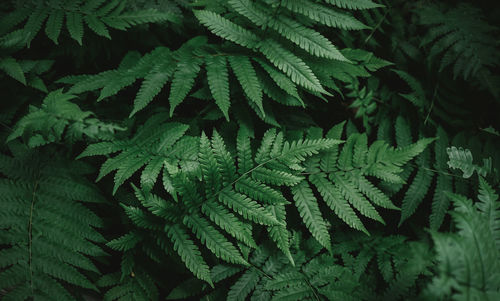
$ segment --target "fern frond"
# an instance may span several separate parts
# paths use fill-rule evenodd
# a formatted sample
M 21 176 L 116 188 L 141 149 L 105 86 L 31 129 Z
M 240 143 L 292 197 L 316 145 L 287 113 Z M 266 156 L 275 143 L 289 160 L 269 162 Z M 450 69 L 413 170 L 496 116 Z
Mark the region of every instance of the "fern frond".
M 427 169 L 430 163 L 430 155 L 429 151 L 425 151 L 423 154 L 418 157 L 416 161 L 419 167 L 423 167 L 417 171 L 415 178 L 406 192 L 402 202 L 401 211 L 401 218 L 399 224 L 400 225 L 410 216 L 415 212 L 417 207 L 422 201 L 426 195 L 429 189 L 433 176 L 431 172 Z
M 260 276 L 256 270 L 252 269 L 248 269 L 233 285 L 229 290 L 227 297 L 227 301 L 244 301 L 250 293 L 256 286 L 260 278 Z
M 479 71 L 487 68 L 491 68 L 500 64 L 500 60 L 493 32 L 497 29 L 484 21 L 482 12 L 478 9 L 467 4 L 461 4 L 445 12 L 440 10 L 437 6 L 429 6 L 419 11 L 421 24 L 431 27 L 428 33 L 424 38 L 421 45 L 431 45 L 429 52 L 432 59 L 441 55 L 439 72 L 448 66 L 453 63 L 453 74 L 455 78 L 460 76 L 466 80 L 471 76 L 475 76 Z
M 430 228 L 436 230 L 441 226 L 449 206 L 449 200 L 446 196 L 445 192 L 450 192 L 453 190 L 452 185 L 452 179 L 445 174 L 439 173 L 436 179 L 436 186 L 432 206 L 432 211 L 429 217 L 430 224 Z M 434 150 L 435 156 L 435 167 L 437 170 L 444 171 L 447 167 L 446 160 L 447 162 L 446 149 L 449 144 L 449 140 L 445 131 L 440 126 L 437 131 L 437 135 L 439 138 L 436 142 Z
M 209 85 L 210 90 L 215 101 L 217 105 L 222 112 L 226 118 L 226 120 L 229 120 L 229 116 L 228 113 L 230 104 L 229 93 L 229 82 L 227 66 L 227 61 L 225 57 L 221 56 L 211 56 L 206 59 L 207 80 Z
M 280 192 L 253 179 L 248 177 L 242 177 L 236 182 L 235 186 L 235 190 L 239 192 L 249 196 L 253 199 L 257 200 L 261 202 L 275 205 L 276 204 L 282 204 L 287 202 L 286 200 Z
M 141 240 L 140 236 L 136 233 L 127 233 L 119 238 L 112 240 L 106 244 L 106 245 L 115 250 L 124 251 L 130 250 L 131 249 L 141 241 Z
M 489 228 L 494 239 L 496 243 L 497 249 L 500 250 L 500 205 L 498 193 L 497 193 L 483 177 L 479 177 L 479 190 L 478 199 L 481 201 L 476 205 L 483 215 L 487 217 L 489 224 Z
M 248 57 L 242 56 L 232 56 L 228 58 L 229 63 L 237 78 L 243 90 L 248 98 L 257 105 L 258 108 L 263 112 L 264 112 L 262 101 L 263 101 L 263 94 L 261 86 L 254 68 L 251 63 Z
M 7 293 L 3 297 L 7 299 L 48 298 L 61 298 L 72 299 L 81 292 L 77 287 L 86 289 L 97 290 L 89 275 L 97 275 L 101 274 L 91 259 L 107 254 L 96 244 L 105 241 L 95 228 L 103 227 L 102 219 L 80 202 L 98 197 L 102 199 L 96 188 L 85 180 L 85 175 L 88 171 L 88 167 L 65 159 L 53 149 L 44 152 L 30 150 L 18 144 L 15 148 L 14 157 L 2 154 L 0 161 L 6 160 L 12 164 L 0 163 L 0 171 L 4 177 L 0 182 L 0 200 L 4 208 L 0 214 L 0 228 L 2 232 L 0 242 L 3 246 L 0 277 L 0 288 Z M 17 165 L 24 166 L 20 169 L 10 170 Z
M 19 62 L 15 59 L 11 57 L 5 57 L 0 59 L 0 70 L 4 71 L 7 75 L 20 82 L 25 85 L 27 83 L 25 75 L 23 70 Z
M 147 187 L 151 187 L 165 162 L 172 165 L 176 164 L 183 160 L 192 161 L 191 155 L 188 151 L 181 154 L 175 154 L 184 146 L 183 142 L 190 140 L 188 137 L 181 138 L 188 128 L 187 126 L 179 123 L 165 123 L 166 114 L 159 114 L 149 120 L 136 134 L 133 138 L 108 142 L 102 142 L 88 146 L 79 156 L 79 158 L 97 155 L 104 155 L 120 151 L 118 155 L 108 159 L 101 167 L 97 180 L 101 179 L 108 174 L 116 170 L 117 172 L 114 178 L 114 183 L 113 193 L 141 167 L 146 166 L 141 177 L 141 185 Z
M 81 46 L 84 33 L 84 21 L 90 29 L 98 35 L 108 38 L 110 38 L 108 27 L 123 30 L 135 25 L 150 23 L 157 23 L 166 21 L 177 22 L 178 20 L 176 16 L 170 13 L 162 12 L 152 9 L 133 11 L 129 11 L 125 10 L 125 5 L 120 5 L 119 1 L 112 1 L 106 4 L 101 1 L 89 1 L 83 2 L 79 1 L 70 3 L 61 0 L 49 1 L 51 2 L 35 1 L 28 3 L 24 3 L 19 9 L 13 12 L 18 14 L 18 18 L 13 22 L 8 25 L 15 24 L 11 28 L 26 21 L 23 30 L 27 35 L 25 43 L 29 46 L 31 42 L 44 25 L 47 37 L 57 44 L 65 21 L 68 32 L 71 38 L 78 42 Z
M 129 116 L 132 116 L 137 112 L 145 108 L 162 89 L 163 87 L 168 81 L 172 75 L 173 71 L 172 68 L 168 68 L 167 66 L 161 65 L 162 68 L 158 68 L 154 69 L 145 77 L 140 89 L 139 90 L 136 98 L 134 101 L 134 107 Z
M 314 186 L 316 187 L 326 203 L 334 212 L 337 216 L 350 226 L 355 229 L 360 230 L 368 234 L 366 229 L 363 224 L 354 211 L 350 206 L 336 186 L 335 186 L 324 177 L 317 175 L 312 175 L 309 179 Z
M 195 79 L 200 71 L 201 60 L 197 59 L 192 59 L 188 60 L 182 60 L 177 64 L 177 68 L 173 75 L 169 98 L 170 108 L 170 116 L 172 116 L 175 109 L 185 98 L 195 83 Z
M 384 7 L 383 5 L 379 4 L 376 3 L 370 0 L 326 0 L 326 2 L 342 8 L 355 9 L 355 10 L 370 9 Z
M 339 28 L 347 30 L 358 30 L 370 28 L 351 16 L 329 8 L 319 4 L 312 2 L 292 0 L 287 0 L 282 2 L 282 5 L 287 8 L 294 12 L 302 14 L 319 23 L 330 27 Z
M 426 95 L 424 90 L 420 82 L 414 77 L 407 73 L 403 71 L 397 70 L 393 70 L 398 76 L 406 82 L 411 89 L 411 93 L 402 93 L 398 94 L 409 101 L 422 112 L 426 105 Z
M 362 214 L 368 217 L 380 222 L 384 224 L 385 223 L 381 217 L 375 209 L 365 197 L 359 192 L 357 187 L 347 179 L 339 175 L 334 173 L 330 174 L 331 180 L 337 184 L 337 186 L 344 198 L 348 200 L 351 205 L 355 208 Z
M 184 217 L 184 223 L 189 227 L 190 227 L 200 241 L 206 245 L 217 257 L 221 259 L 233 263 L 238 264 L 249 265 L 241 256 L 241 255 L 233 245 L 219 232 L 213 227 L 204 219 L 200 216 L 196 215 L 192 215 Z
M 102 122 L 97 119 L 92 117 L 93 114 L 89 111 L 82 111 L 78 105 L 69 101 L 76 97 L 70 94 L 64 94 L 61 89 L 48 94 L 44 99 L 41 108 L 31 107 L 30 112 L 18 121 L 14 130 L 7 139 L 8 142 L 20 137 L 25 138 L 30 147 L 36 147 L 53 142 L 58 142 L 62 140 L 64 133 L 69 142 L 71 143 L 77 140 L 82 140 L 84 136 L 93 139 L 101 139 L 112 136 L 115 131 L 124 130 L 119 126 Z
M 246 0 L 229 0 L 229 5 L 238 13 L 244 16 L 256 25 L 260 27 L 266 26 L 269 20 L 269 16 L 267 12 L 263 10 L 263 8 L 260 3 L 257 3 Z
M 252 236 L 251 232 L 244 227 L 242 225 L 236 216 L 235 216 L 227 209 L 221 205 L 217 203 L 213 202 L 207 202 L 202 205 L 202 212 L 207 216 L 217 225 L 232 236 L 248 245 L 249 246 L 255 248 L 256 244 Z
M 385 154 L 388 158 L 391 157 L 392 164 L 399 166 L 405 164 L 413 158 L 424 151 L 429 144 L 436 140 L 436 138 L 423 138 L 412 144 L 407 146 L 395 149 L 389 149 L 387 153 Z
M 269 39 L 265 39 L 259 43 L 259 49 L 266 58 L 274 64 L 279 69 L 289 76 L 293 82 L 307 89 L 317 92 L 323 93 L 328 95 L 315 75 L 309 67 L 299 58 L 275 41 Z
M 448 193 L 455 206 L 452 216 L 457 229 L 457 233 L 433 233 L 433 237 L 437 254 L 439 273 L 433 280 L 428 288 L 429 293 L 436 297 L 443 297 L 464 298 L 469 295 L 480 299 L 489 300 L 500 291 L 500 283 L 496 280 L 498 275 L 498 268 L 500 264 L 500 254 L 497 244 L 497 232 L 495 227 L 491 228 L 491 213 L 496 214 L 498 200 L 494 198 L 487 200 L 483 194 L 485 189 L 490 191 L 483 179 L 480 195 L 483 200 L 479 210 L 464 196 Z M 486 209 L 486 202 L 489 202 L 490 209 Z
M 237 136 L 237 143 L 236 149 L 237 147 L 238 165 L 238 173 L 243 174 L 247 172 L 251 169 L 254 164 L 252 158 L 253 158 L 251 146 L 248 130 L 243 127 L 239 129 Z
M 278 33 L 297 45 L 301 48 L 313 55 L 321 57 L 343 61 L 348 61 L 336 48 L 330 41 L 316 31 L 303 26 L 299 23 L 293 20 L 283 16 L 278 16 L 269 23 L 269 27 L 277 31 Z
M 277 220 L 261 206 L 256 202 L 250 199 L 239 193 L 233 191 L 227 190 L 222 190 L 219 194 L 219 200 L 227 206 L 245 218 L 253 221 L 260 224 L 267 225 L 276 225 L 280 223 Z
M 326 227 L 326 223 L 324 221 L 313 193 L 307 182 L 302 181 L 291 189 L 295 203 L 300 215 L 302 218 L 306 226 L 322 246 L 331 251 L 331 245 L 330 236 Z
M 403 181 L 400 176 L 402 170 L 401 166 L 422 152 L 433 139 L 422 139 L 403 148 L 392 148 L 383 141 L 376 141 L 368 147 L 366 134 L 351 134 L 339 152 L 339 147 L 337 143 L 327 150 L 306 160 L 308 179 L 316 188 L 326 203 L 339 218 L 353 228 L 368 233 L 363 224 L 352 208 L 356 209 L 361 214 L 374 220 L 384 223 L 383 219 L 373 205 L 374 204 L 381 207 L 391 209 L 398 209 L 383 190 L 379 189 L 367 176 L 373 176 L 385 181 L 389 180 L 398 183 Z M 341 138 L 344 126 L 344 122 L 332 128 L 328 133 L 326 137 Z
M 213 286 L 208 265 L 205 262 L 199 250 L 189 238 L 188 234 L 178 225 L 170 226 L 167 233 L 174 244 L 174 250 L 176 250 L 188 269 L 198 278 L 206 281 L 212 286 Z
M 282 203 L 277 205 L 272 205 L 268 207 L 272 214 L 278 221 L 283 224 L 268 227 L 268 232 L 271 239 L 275 242 L 277 246 L 286 256 L 292 265 L 295 265 L 294 260 L 290 251 L 289 233 L 285 226 L 286 222 L 286 214 L 285 207 Z
M 234 23 L 215 13 L 210 11 L 194 11 L 195 15 L 201 23 L 207 27 L 210 31 L 216 35 L 233 42 L 245 47 L 252 48 L 256 47 L 258 43 L 259 39 L 255 34 Z
M 276 85 L 288 94 L 298 99 L 300 99 L 297 89 L 296 85 L 283 73 L 268 64 L 262 60 L 258 59 L 255 59 L 260 65 L 269 75 Z M 267 90 L 266 94 L 270 94 L 271 92 Z
M 136 267 L 133 272 L 125 277 L 120 277 L 120 273 L 118 272 L 102 276 L 98 281 L 98 285 L 101 287 L 110 287 L 103 296 L 103 300 L 147 300 L 157 300 L 159 293 L 153 279 L 146 272 L 141 269 Z

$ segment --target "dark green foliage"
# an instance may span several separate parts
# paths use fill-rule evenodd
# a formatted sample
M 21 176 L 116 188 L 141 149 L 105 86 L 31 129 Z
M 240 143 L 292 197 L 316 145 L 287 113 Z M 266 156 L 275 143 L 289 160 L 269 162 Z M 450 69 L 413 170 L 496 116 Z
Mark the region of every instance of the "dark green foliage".
M 499 52 L 500 5 L 485 1 L 321 0 L 88 0 L 0 0 L 0 232 L 0 300 L 243 300 L 500 300 L 500 203 Z
M 99 203 L 106 202 L 96 189 L 82 176 L 92 171 L 85 163 L 65 159 L 60 153 L 54 153 L 32 151 L 19 144 L 13 144 L 11 150 L 16 156 L 2 154 L 0 158 L 0 171 L 3 176 L 0 185 L 2 207 L 0 227 L 2 231 L 0 243 L 5 246 L 0 252 L 1 261 L 0 286 L 6 293 L 2 300 L 23 300 L 31 296 L 47 300 L 75 300 L 75 293 L 81 292 L 76 287 L 98 291 L 93 279 L 101 273 L 91 258 L 107 255 L 97 243 L 104 243 L 106 239 L 95 229 L 103 226 L 102 220 L 93 212 L 84 206 L 83 202 Z M 86 274 L 92 275 L 91 280 Z
M 500 238 L 499 231 L 500 202 L 497 195 L 493 189 L 483 178 L 479 176 L 479 202 L 474 205 L 471 200 L 463 196 L 454 194 L 446 194 L 453 201 L 454 209 L 452 213 L 453 221 L 457 228 L 457 233 L 433 233 L 433 237 L 436 247 L 439 271 L 438 275 L 429 286 L 427 293 L 431 296 L 441 297 L 448 296 L 458 300 L 476 299 L 481 300 L 496 300 L 499 296 L 500 283 L 499 278 L 500 250 L 498 242 Z

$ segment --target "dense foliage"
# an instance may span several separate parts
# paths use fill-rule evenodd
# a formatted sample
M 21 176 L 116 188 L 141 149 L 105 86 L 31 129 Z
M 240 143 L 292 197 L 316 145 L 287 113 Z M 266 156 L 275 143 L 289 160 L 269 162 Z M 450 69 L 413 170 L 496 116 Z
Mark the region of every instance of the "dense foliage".
M 0 290 L 1 300 L 493 300 L 500 300 L 500 72 L 500 6 L 481 1 L 327 0 L 127 0 L 13 0 L 0 2 Z

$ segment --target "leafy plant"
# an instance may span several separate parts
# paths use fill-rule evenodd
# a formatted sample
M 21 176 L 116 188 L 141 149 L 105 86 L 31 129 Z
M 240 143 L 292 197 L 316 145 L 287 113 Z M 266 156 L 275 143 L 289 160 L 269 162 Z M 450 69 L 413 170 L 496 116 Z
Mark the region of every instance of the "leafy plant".
M 11 146 L 15 157 L 3 154 L 0 158 L 0 171 L 4 177 L 0 183 L 2 209 L 0 227 L 2 231 L 0 243 L 5 247 L 0 251 L 1 257 L 0 287 L 6 291 L 5 300 L 23 300 L 29 297 L 52 299 L 74 299 L 74 293 L 84 289 L 98 290 L 95 284 L 95 276 L 101 275 L 99 269 L 87 256 L 99 257 L 107 255 L 98 244 L 107 241 L 95 228 L 103 228 L 103 220 L 82 203 L 101 203 L 106 202 L 96 188 L 85 179 L 84 175 L 92 171 L 88 165 L 62 157 L 57 153 L 42 153 L 28 149 L 21 144 L 15 144 Z
M 500 258 L 499 237 L 499 205 L 498 196 L 493 189 L 481 176 L 479 182 L 479 202 L 474 205 L 470 199 L 463 196 L 454 194 L 447 194 L 452 200 L 455 207 L 451 215 L 459 233 L 433 233 L 433 238 L 436 245 L 439 273 L 429 286 L 429 294 L 438 297 L 448 296 L 461 299 L 468 298 L 475 298 L 485 300 L 495 300 L 499 295 L 498 267 Z
M 498 268 L 499 242 L 498 190 L 500 181 L 499 105 L 498 4 L 465 0 L 454 2 L 386 0 L 231 0 L 227 1 L 179 0 L 13 0 L 0 2 L 0 238 L 0 300 L 316 300 L 497 300 L 500 296 Z

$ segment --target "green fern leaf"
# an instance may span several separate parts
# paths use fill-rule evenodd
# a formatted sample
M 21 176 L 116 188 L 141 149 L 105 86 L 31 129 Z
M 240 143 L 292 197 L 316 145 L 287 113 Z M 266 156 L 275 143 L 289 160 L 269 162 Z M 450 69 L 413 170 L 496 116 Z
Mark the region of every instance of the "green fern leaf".
M 499 198 L 498 194 L 483 177 L 479 177 L 479 191 L 478 198 L 481 202 L 477 204 L 478 209 L 485 215 L 488 220 L 489 228 L 494 239 L 496 243 L 497 250 L 500 250 L 500 202 L 498 202 Z
M 18 61 L 11 57 L 0 58 L 0 70 L 3 70 L 6 74 L 25 85 L 27 84 L 24 72 L 21 66 Z
M 224 265 L 215 265 L 211 270 L 211 276 L 214 282 L 215 283 L 219 282 L 232 276 L 241 271 L 241 268 L 236 266 Z
M 214 197 L 217 192 L 221 189 L 222 179 L 218 169 L 217 159 L 216 159 L 211 147 L 210 141 L 206 135 L 203 132 L 200 140 L 199 157 L 200 164 L 202 171 L 203 179 L 206 184 L 205 189 L 206 194 L 208 198 Z
M 291 173 L 282 171 L 265 168 L 261 167 L 252 171 L 252 178 L 258 181 L 268 184 L 274 185 L 281 186 L 281 185 L 292 186 L 300 182 L 302 178 Z
M 51 13 L 47 20 L 45 31 L 46 35 L 56 44 L 58 44 L 58 38 L 60 34 L 62 28 L 64 17 L 64 11 L 62 10 L 56 10 L 52 12 Z
M 141 185 L 151 189 L 162 167 L 163 163 L 177 164 L 181 161 L 188 162 L 193 160 L 190 153 L 187 148 L 183 148 L 190 138 L 183 136 L 189 126 L 178 123 L 165 123 L 166 114 L 157 114 L 149 119 L 147 123 L 139 130 L 133 138 L 109 142 L 99 143 L 88 146 L 86 150 L 79 155 L 79 158 L 94 155 L 105 155 L 119 151 L 122 151 L 117 155 L 107 159 L 101 167 L 96 181 L 98 181 L 108 174 L 116 170 L 114 180 L 115 184 L 112 192 L 115 193 L 120 186 L 142 167 L 147 165 L 141 176 Z M 176 153 L 181 149 L 185 152 L 181 154 Z M 196 148 L 193 152 L 197 152 Z
M 432 181 L 432 173 L 425 168 L 429 165 L 430 157 L 430 153 L 426 150 L 422 155 L 417 158 L 417 165 L 424 167 L 417 171 L 415 178 L 410 186 L 407 191 L 403 200 L 401 208 L 401 218 L 399 224 L 400 225 L 413 214 L 428 192 L 429 187 Z
M 23 30 L 27 33 L 26 42 L 29 48 L 31 42 L 34 38 L 41 28 L 44 21 L 45 21 L 49 14 L 49 10 L 48 9 L 41 6 L 40 2 L 38 6 L 37 4 L 36 10 L 29 17 L 25 25 Z
M 326 178 L 319 175 L 312 175 L 308 178 L 316 187 L 326 203 L 335 213 L 336 215 L 351 227 L 358 230 L 362 231 L 368 234 L 368 232 L 363 224 L 354 211 L 350 206 L 336 186 L 329 182 Z
M 401 148 L 389 150 L 386 154 L 388 159 L 389 157 L 395 166 L 399 166 L 405 164 L 413 158 L 424 151 L 426 147 L 437 138 L 423 138 L 412 144 Z
M 276 84 L 280 88 L 287 93 L 292 96 L 298 99 L 300 99 L 299 94 L 298 94 L 296 85 L 284 74 L 268 64 L 262 60 L 258 59 L 255 59 L 269 75 Z
M 322 246 L 331 251 L 331 243 L 329 234 L 315 198 L 312 191 L 307 182 L 302 181 L 297 185 L 292 188 L 292 194 L 298 210 L 305 224 L 309 230 Z
M 280 192 L 272 188 L 252 179 L 245 176 L 240 178 L 235 184 L 235 191 L 239 192 L 249 196 L 253 199 L 262 202 L 270 204 L 281 204 L 287 202 Z
M 256 25 L 260 27 L 265 26 L 269 20 L 269 15 L 257 3 L 246 0 L 230 0 L 229 3 L 232 8 L 237 12 L 247 18 Z
M 356 9 L 356 10 L 369 9 L 383 7 L 385 6 L 376 3 L 370 0 L 326 0 L 326 2 L 332 4 L 341 8 Z
M 126 251 L 131 249 L 134 247 L 142 240 L 138 233 L 130 232 L 116 239 L 109 241 L 106 245 L 115 250 L 122 251 Z
M 269 26 L 275 30 L 280 34 L 306 51 L 315 56 L 344 61 L 348 61 L 336 47 L 327 39 L 316 31 L 303 26 L 298 22 L 281 15 L 270 21 Z
M 157 68 L 160 70 L 154 70 L 145 77 L 140 89 L 134 101 L 134 107 L 129 116 L 132 116 L 139 111 L 146 107 L 153 99 L 162 89 L 172 75 L 173 70 L 166 68 L 162 64 L 163 69 Z
M 107 254 L 95 243 L 102 243 L 106 241 L 95 229 L 103 226 L 102 220 L 82 203 L 92 201 L 96 203 L 103 202 L 103 198 L 98 192 L 96 187 L 86 181 L 85 177 L 89 172 L 89 166 L 65 159 L 62 154 L 49 147 L 44 151 L 28 149 L 25 145 L 11 143 L 14 156 L 0 155 L 0 172 L 3 177 L 0 181 L 0 201 L 4 209 L 0 213 L 0 229 L 2 233 L 0 240 L 3 247 L 0 253 L 1 260 L 0 289 L 5 292 L 4 299 L 11 300 L 39 299 L 48 296 L 56 298 L 74 299 L 70 292 L 77 292 L 76 287 L 98 291 L 96 287 L 87 277 L 87 270 L 98 276 L 99 271 L 93 262 L 94 257 L 101 257 Z
M 72 12 L 68 12 L 67 11 L 66 16 L 67 27 L 71 37 L 75 40 L 81 45 L 82 45 L 82 40 L 84 32 L 83 21 L 82 16 L 79 14 Z
M 221 56 L 211 56 L 206 58 L 206 62 L 207 78 L 210 90 L 215 101 L 217 105 L 224 115 L 229 122 L 229 117 L 228 113 L 230 104 L 229 93 L 229 82 L 226 57 Z
M 330 27 L 339 28 L 347 30 L 358 30 L 370 28 L 351 16 L 326 7 L 322 5 L 313 2 L 293 0 L 287 0 L 283 1 L 282 5 L 287 8 L 293 12 L 302 14 L 319 23 Z
M 219 200 L 224 204 L 230 208 L 235 211 L 246 219 L 249 219 L 257 223 L 265 225 L 276 225 L 281 224 L 274 217 L 261 206 L 256 202 L 248 198 L 243 195 L 233 191 L 229 190 L 222 190 L 219 194 Z
M 253 48 L 258 44 L 259 38 L 253 33 L 213 12 L 207 11 L 194 11 L 195 15 L 202 24 L 209 28 L 210 31 L 216 35 L 233 42 L 245 47 Z
M 97 16 L 91 15 L 87 15 L 83 18 L 88 27 L 94 32 L 98 35 L 104 37 L 108 39 L 111 39 L 111 37 L 108 30 L 106 26 Z
M 247 231 L 246 228 L 242 227 L 241 223 L 236 216 L 235 216 L 224 207 L 219 204 L 215 202 L 210 201 L 206 202 L 202 205 L 202 211 L 205 215 L 209 217 L 211 221 L 235 238 L 253 248 L 257 247 L 251 232 Z
M 294 260 L 290 251 L 289 233 L 285 226 L 286 216 L 285 206 L 282 203 L 277 205 L 273 205 L 268 207 L 275 218 L 279 221 L 283 223 L 283 224 L 268 227 L 267 229 L 270 237 L 275 242 L 278 247 L 285 255 L 288 259 L 292 265 L 295 265 Z
M 449 200 L 445 193 L 447 191 L 452 192 L 452 179 L 443 173 L 438 173 L 436 180 L 436 186 L 432 204 L 432 209 L 430 217 L 429 215 L 430 227 L 431 229 L 436 230 L 441 226 L 449 206 Z M 447 166 L 446 163 L 447 159 L 446 150 L 449 144 L 449 140 L 445 131 L 440 126 L 437 131 L 437 135 L 439 138 L 436 142 L 434 150 L 435 156 L 435 168 L 441 171 L 445 171 Z
M 200 70 L 201 60 L 193 59 L 189 61 L 180 61 L 174 74 L 171 86 L 169 98 L 170 108 L 170 115 L 172 116 L 175 109 L 185 98 L 188 94 L 194 84 L 196 76 L 197 76 Z
M 146 166 L 141 174 L 140 182 L 141 182 L 142 187 L 146 189 L 147 190 L 151 190 L 156 182 L 157 179 L 164 165 L 165 159 L 159 156 L 155 158 L 154 158 L 146 164 Z
M 254 68 L 251 63 L 248 57 L 244 56 L 229 56 L 228 59 L 232 69 L 234 72 L 247 97 L 253 102 L 255 103 L 261 112 L 264 112 L 262 101 L 263 99 L 262 87 L 261 86 Z
M 329 95 L 329 93 L 323 89 L 320 82 L 309 67 L 298 57 L 284 48 L 278 43 L 269 39 L 262 40 L 259 45 L 259 50 L 279 69 L 288 75 L 293 82 L 309 90 Z
M 351 204 L 355 208 L 362 214 L 368 217 L 385 224 L 385 223 L 381 217 L 375 209 L 365 197 L 359 192 L 354 184 L 346 178 L 336 174 L 332 173 L 330 176 L 331 180 L 335 183 L 342 194 Z
M 168 234 L 170 238 L 174 244 L 174 248 L 177 252 L 188 269 L 198 278 L 207 281 L 213 288 L 213 283 L 211 279 L 210 274 L 209 268 L 203 259 L 199 250 L 189 238 L 189 237 L 185 230 L 178 225 L 173 225 L 168 228 Z
M 233 245 L 218 231 L 213 227 L 204 219 L 198 215 L 184 216 L 184 223 L 189 227 L 190 227 L 200 241 L 206 245 L 217 257 L 228 262 L 237 264 L 248 265 L 248 264 L 241 256 L 241 255 Z
M 250 293 L 256 286 L 260 278 L 259 274 L 253 269 L 249 269 L 234 283 L 229 290 L 227 297 L 227 301 L 244 301 Z

